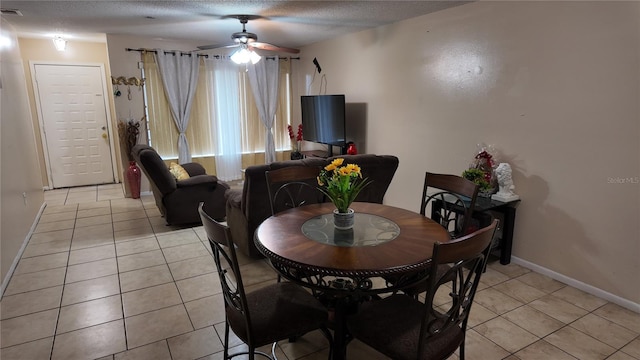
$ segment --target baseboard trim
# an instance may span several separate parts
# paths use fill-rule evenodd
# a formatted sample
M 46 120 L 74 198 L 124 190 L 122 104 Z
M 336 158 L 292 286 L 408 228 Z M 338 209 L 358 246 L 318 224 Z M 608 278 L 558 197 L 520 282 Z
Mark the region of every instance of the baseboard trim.
M 541 274 L 569 285 L 590 294 L 601 298 L 635 312 L 640 313 L 640 304 L 613 294 L 601 289 L 564 275 L 538 265 L 514 256 L 511 257 L 511 262 L 529 269 Z
M 0 297 L 2 297 L 14 272 L 32 235 L 33 234 L 46 206 L 46 202 L 43 202 L 34 220 L 28 233 L 25 238 L 6 275 L 2 282 L 0 289 Z

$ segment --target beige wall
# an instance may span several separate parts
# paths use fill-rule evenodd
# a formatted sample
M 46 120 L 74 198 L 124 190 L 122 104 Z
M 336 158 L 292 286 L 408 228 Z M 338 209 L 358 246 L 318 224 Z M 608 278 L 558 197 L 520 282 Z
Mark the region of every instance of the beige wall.
M 115 113 L 113 105 L 113 95 L 111 89 L 110 70 L 106 44 L 99 42 L 92 42 L 68 41 L 66 50 L 62 52 L 55 49 L 51 40 L 47 39 L 19 38 L 21 54 L 24 62 L 24 67 L 27 77 L 27 85 L 37 143 L 38 155 L 39 160 L 42 171 L 42 182 L 45 186 L 49 187 L 46 170 L 42 140 L 40 134 L 40 124 L 37 115 L 31 71 L 30 65 L 30 61 L 58 63 L 79 64 L 100 64 L 104 65 L 106 76 L 110 108 L 111 124 L 110 124 L 116 145 L 116 150 L 118 150 L 117 139 L 117 130 L 115 127 Z M 122 175 L 116 175 L 116 178 L 122 178 Z
M 524 263 L 585 284 L 584 289 L 603 291 L 640 312 L 640 183 L 640 28 L 640 4 L 636 2 L 482 2 L 461 6 L 368 31 L 353 34 L 303 48 L 299 88 L 306 89 L 314 69 L 312 59 L 317 56 L 327 80 L 326 93 L 345 93 L 348 102 L 365 102 L 368 107 L 366 148 L 369 153 L 399 155 L 400 167 L 384 200 L 389 204 L 417 211 L 425 171 L 459 174 L 466 168 L 481 142 L 496 145 L 502 160 L 512 164 L 517 193 L 523 198 L 517 213 L 513 255 Z M 318 94 L 317 78 L 310 94 Z
M 1 295 L 9 279 L 8 274 L 22 246 L 27 238 L 44 201 L 44 196 L 34 134 L 28 100 L 25 75 L 17 39 L 11 25 L 3 20 L 1 37 L 11 40 L 9 46 L 0 46 L 0 71 L 2 75 L 2 83 L 0 87 L 1 98 L 0 141 L 1 156 L 0 199 L 0 279 L 2 283 Z

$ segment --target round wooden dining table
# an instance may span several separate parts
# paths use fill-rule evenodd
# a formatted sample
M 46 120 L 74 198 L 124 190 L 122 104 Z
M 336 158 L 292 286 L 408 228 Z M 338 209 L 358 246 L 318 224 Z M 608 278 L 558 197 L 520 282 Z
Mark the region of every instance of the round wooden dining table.
M 333 203 L 307 205 L 290 209 L 266 219 L 257 229 L 254 235 L 255 244 L 261 253 L 267 257 L 275 269 L 285 278 L 311 289 L 316 293 L 331 298 L 334 312 L 334 340 L 333 359 L 345 359 L 349 336 L 346 326 L 347 311 L 359 301 L 377 294 L 396 291 L 424 279 L 429 269 L 434 242 L 447 242 L 450 238 L 448 232 L 436 222 L 418 213 L 395 207 L 373 203 L 353 203 L 351 207 L 357 212 L 353 230 L 337 230 L 333 228 L 332 217 Z M 394 278 L 393 282 L 375 280 Z

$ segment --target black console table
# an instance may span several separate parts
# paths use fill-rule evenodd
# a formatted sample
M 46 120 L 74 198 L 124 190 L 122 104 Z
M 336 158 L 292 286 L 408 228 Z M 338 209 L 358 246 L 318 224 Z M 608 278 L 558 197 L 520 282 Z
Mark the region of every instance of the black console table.
M 500 221 L 492 247 L 492 253 L 498 253 L 501 264 L 505 265 L 510 263 L 516 212 L 516 208 L 520 200 L 516 200 L 508 202 L 503 202 L 490 199 L 492 198 L 478 196 L 476 200 L 474 211 L 472 216 L 475 221 L 472 222 L 475 228 L 481 228 L 490 225 L 493 218 L 498 218 Z M 460 215 L 465 211 L 461 208 L 457 211 L 453 203 L 449 203 L 449 207 L 455 209 Z M 438 205 L 436 200 L 432 205 L 437 209 Z
M 479 196 L 476 200 L 473 218 L 478 220 L 480 228 L 490 225 L 492 218 L 498 218 L 502 217 L 496 234 L 496 239 L 493 245 L 493 252 L 499 252 L 500 263 L 504 265 L 509 264 L 511 259 L 513 237 L 516 212 L 516 208 L 520 200 L 516 200 L 508 202 L 502 202 L 488 198 Z

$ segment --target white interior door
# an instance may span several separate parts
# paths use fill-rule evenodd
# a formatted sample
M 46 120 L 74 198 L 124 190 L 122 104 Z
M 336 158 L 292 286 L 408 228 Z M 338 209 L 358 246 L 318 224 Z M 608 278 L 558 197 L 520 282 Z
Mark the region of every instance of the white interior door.
M 35 64 L 34 68 L 41 121 L 43 128 L 43 143 L 48 161 L 48 169 L 53 188 L 90 185 L 115 182 L 111 154 L 104 89 L 104 76 L 100 66 L 55 65 Z

